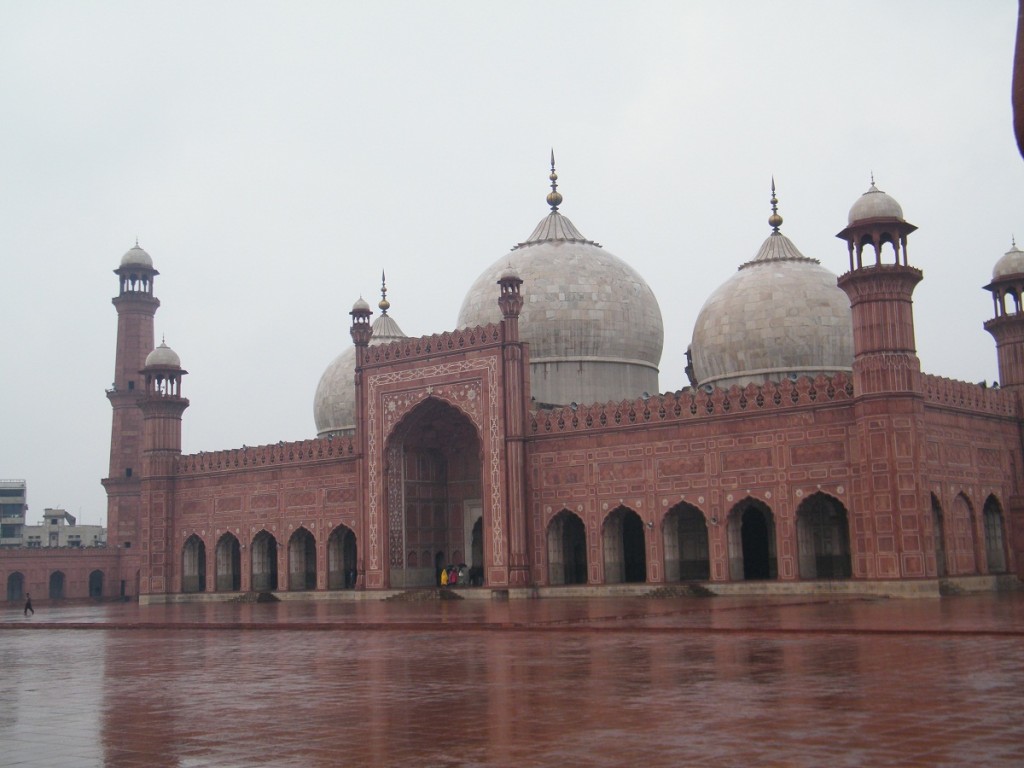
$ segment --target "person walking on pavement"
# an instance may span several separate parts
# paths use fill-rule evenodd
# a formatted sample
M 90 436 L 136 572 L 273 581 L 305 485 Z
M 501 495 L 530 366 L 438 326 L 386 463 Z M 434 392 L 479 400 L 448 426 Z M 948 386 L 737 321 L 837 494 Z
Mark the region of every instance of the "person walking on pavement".
M 24 615 L 29 617 L 30 613 L 34 616 L 34 609 L 32 605 L 31 597 L 30 593 L 26 593 L 26 600 L 24 608 Z

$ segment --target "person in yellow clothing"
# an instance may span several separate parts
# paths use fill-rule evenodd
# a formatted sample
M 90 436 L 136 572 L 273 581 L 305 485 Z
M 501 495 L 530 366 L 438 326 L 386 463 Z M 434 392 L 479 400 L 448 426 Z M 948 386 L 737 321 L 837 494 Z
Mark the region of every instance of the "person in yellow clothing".
M 447 586 L 448 582 L 448 573 L 446 568 L 441 568 L 440 583 L 441 587 Z

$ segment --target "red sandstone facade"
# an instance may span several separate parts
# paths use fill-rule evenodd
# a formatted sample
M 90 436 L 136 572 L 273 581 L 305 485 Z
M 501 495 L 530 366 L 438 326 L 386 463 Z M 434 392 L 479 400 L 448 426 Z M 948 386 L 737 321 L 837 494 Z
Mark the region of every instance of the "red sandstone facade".
M 996 338 L 1003 388 L 991 388 L 923 375 L 916 355 L 911 295 L 922 274 L 906 261 L 906 237 L 912 225 L 868 221 L 839 233 L 850 245 L 850 270 L 838 280 L 851 299 L 855 353 L 852 374 L 724 389 L 700 388 L 614 403 L 531 410 L 528 345 L 520 341 L 518 319 L 527 285 L 511 272 L 494 289 L 504 317 L 501 323 L 369 347 L 371 310 L 362 302 L 353 309 L 352 335 L 357 348 L 355 436 L 181 456 L 181 420 L 186 407 L 180 365 L 153 357 L 154 270 L 120 268 L 115 386 L 107 393 L 113 407 L 108 512 L 109 548 L 96 551 L 3 553 L 0 577 L 44 598 L 56 572 L 63 574 L 64 597 L 137 596 L 149 601 L 256 592 L 305 592 L 324 597 L 350 589 L 380 592 L 435 584 L 441 566 L 464 563 L 474 585 L 496 590 L 697 582 L 722 592 L 753 581 L 758 589 L 834 589 L 936 595 L 942 583 L 987 589 L 1015 579 L 1024 568 L 1024 504 L 1021 451 L 1024 315 L 1005 304 L 1022 274 L 992 283 L 998 316 L 985 325 Z M 896 263 L 864 258 L 864 250 L 892 242 Z

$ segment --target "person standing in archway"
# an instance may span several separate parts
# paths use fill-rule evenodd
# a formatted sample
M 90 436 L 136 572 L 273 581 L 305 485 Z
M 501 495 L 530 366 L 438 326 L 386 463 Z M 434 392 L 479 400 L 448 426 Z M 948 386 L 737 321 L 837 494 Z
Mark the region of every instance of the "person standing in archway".
M 24 615 L 29 617 L 30 613 L 34 616 L 34 609 L 32 605 L 31 597 L 30 593 L 26 593 L 26 600 L 24 608 Z

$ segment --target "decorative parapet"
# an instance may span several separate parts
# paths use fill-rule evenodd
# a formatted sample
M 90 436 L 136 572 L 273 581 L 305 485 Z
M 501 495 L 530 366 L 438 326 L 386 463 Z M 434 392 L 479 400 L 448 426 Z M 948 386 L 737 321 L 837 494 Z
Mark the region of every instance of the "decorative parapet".
M 502 342 L 502 328 L 500 324 L 489 324 L 483 327 L 479 326 L 416 338 L 404 339 L 385 344 L 369 345 L 363 353 L 363 365 L 383 364 L 391 361 L 426 358 L 445 353 L 489 346 Z
M 1003 416 L 1017 417 L 1016 397 L 1013 391 L 931 375 L 923 374 L 921 378 L 924 398 L 926 403 L 967 411 L 988 413 Z
M 356 451 L 351 437 L 334 437 L 251 447 L 247 447 L 179 456 L 175 473 L 179 475 L 212 473 L 249 467 L 253 468 L 300 463 L 325 459 L 352 457 Z
M 827 404 L 832 402 L 851 401 L 853 397 L 852 377 L 841 373 L 830 377 L 822 375 L 812 379 L 806 377 L 761 385 L 750 384 L 745 387 L 734 385 L 728 389 L 714 388 L 696 388 L 615 403 L 611 402 L 584 406 L 569 406 L 530 412 L 530 431 L 534 435 L 552 434 L 674 422 Z

